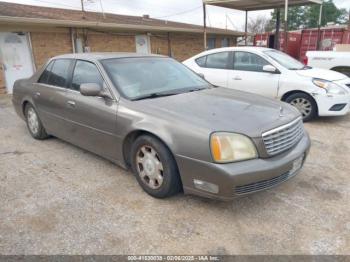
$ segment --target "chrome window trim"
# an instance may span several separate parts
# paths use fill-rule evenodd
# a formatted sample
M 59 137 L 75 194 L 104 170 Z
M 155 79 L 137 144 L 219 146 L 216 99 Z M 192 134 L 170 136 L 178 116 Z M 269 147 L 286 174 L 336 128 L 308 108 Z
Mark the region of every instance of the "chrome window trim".
M 286 124 L 273 129 L 267 131 L 263 133 L 262 132 L 262 137 L 267 136 L 271 134 L 287 128 L 297 123 L 297 122 L 302 120 L 302 117 L 298 117 L 298 118 L 289 123 Z

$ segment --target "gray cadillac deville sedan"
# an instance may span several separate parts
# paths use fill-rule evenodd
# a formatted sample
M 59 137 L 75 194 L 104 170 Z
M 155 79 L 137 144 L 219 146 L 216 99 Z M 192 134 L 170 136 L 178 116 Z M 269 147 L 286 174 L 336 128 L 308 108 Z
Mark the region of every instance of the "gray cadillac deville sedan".
M 143 190 L 155 197 L 161 198 L 170 196 L 182 190 L 187 193 L 226 200 L 272 187 L 294 176 L 302 167 L 310 146 L 309 136 L 304 129 L 300 114 L 297 110 L 287 104 L 247 93 L 212 86 L 185 66 L 168 57 L 127 53 L 87 53 L 83 54 L 71 54 L 54 57 L 40 70 L 28 79 L 19 80 L 14 83 L 13 104 L 19 116 L 26 120 L 30 134 L 37 139 L 46 139 L 50 134 L 106 158 L 125 168 L 131 168 Z

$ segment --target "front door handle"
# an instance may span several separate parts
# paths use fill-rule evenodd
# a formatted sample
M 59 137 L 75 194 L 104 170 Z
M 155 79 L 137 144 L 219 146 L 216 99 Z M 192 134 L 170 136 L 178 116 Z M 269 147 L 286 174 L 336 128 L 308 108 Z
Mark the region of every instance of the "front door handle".
M 39 93 L 41 92 L 35 92 L 34 96 L 37 98 L 39 98 L 41 94 Z
M 238 76 L 236 76 L 232 79 L 235 80 L 242 80 L 242 78 Z
M 67 105 L 72 108 L 75 108 L 76 104 L 75 101 L 67 101 Z

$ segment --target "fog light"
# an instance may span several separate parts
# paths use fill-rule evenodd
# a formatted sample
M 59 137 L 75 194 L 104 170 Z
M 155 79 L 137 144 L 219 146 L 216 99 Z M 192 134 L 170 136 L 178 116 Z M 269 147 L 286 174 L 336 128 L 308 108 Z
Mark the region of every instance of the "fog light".
M 329 110 L 330 111 L 340 111 L 348 104 L 345 103 L 343 104 L 336 104 L 332 106 Z
M 193 179 L 195 188 L 206 191 L 212 193 L 217 194 L 219 191 L 219 189 L 218 185 L 211 183 L 200 180 Z

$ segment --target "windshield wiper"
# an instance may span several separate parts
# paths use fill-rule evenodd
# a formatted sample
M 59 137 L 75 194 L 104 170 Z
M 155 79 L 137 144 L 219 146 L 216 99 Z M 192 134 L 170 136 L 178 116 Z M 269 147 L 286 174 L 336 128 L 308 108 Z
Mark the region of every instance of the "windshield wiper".
M 208 89 L 204 87 L 200 87 L 198 88 L 194 88 L 187 90 L 187 92 L 191 92 L 198 91 L 205 89 Z
M 142 100 L 143 99 L 149 99 L 161 97 L 170 96 L 178 94 L 179 93 L 168 93 L 156 92 L 158 93 L 153 93 L 137 97 L 132 99 L 132 101 Z

